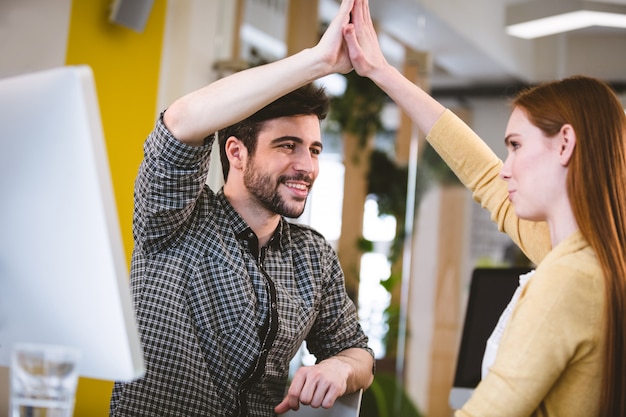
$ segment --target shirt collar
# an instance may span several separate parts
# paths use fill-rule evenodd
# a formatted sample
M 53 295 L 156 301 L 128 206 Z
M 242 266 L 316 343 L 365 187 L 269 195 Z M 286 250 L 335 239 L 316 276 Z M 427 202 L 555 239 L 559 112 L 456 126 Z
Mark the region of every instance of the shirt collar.
M 248 241 L 249 247 L 252 248 L 258 248 L 258 238 L 254 232 L 246 222 L 232 206 L 221 189 L 217 195 L 218 200 L 222 206 L 228 218 L 231 227 L 237 239 Z M 287 224 L 286 220 L 282 216 L 278 224 L 278 225 L 269 241 L 267 246 L 274 249 L 282 249 L 282 242 Z

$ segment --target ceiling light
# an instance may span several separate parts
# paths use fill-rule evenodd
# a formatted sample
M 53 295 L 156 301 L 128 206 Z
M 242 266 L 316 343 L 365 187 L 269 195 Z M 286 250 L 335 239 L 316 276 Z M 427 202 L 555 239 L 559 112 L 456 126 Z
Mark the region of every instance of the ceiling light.
M 509 5 L 506 11 L 507 33 L 513 36 L 528 39 L 594 26 L 626 28 L 626 6 L 612 3 L 578 0 L 535 0 L 533 1 Z

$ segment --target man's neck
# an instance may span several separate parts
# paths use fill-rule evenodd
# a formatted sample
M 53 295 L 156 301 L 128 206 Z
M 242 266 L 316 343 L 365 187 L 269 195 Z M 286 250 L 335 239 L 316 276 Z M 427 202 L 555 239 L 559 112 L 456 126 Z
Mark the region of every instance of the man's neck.
M 260 206 L 256 201 L 251 200 L 250 196 L 234 193 L 226 187 L 224 187 L 224 195 L 235 210 L 251 228 L 257 236 L 259 243 L 259 247 L 266 246 L 277 227 L 282 217 L 278 214 L 268 210 L 264 207 Z

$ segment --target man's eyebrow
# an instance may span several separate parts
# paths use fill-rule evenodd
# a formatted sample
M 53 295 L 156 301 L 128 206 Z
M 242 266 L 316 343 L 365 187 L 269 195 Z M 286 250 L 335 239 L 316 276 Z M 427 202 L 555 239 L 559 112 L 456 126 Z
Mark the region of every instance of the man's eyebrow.
M 296 142 L 299 144 L 303 144 L 304 142 L 300 137 L 292 136 L 282 136 L 272 140 L 271 143 L 275 145 L 280 144 L 286 142 Z M 313 148 L 314 147 L 318 147 L 323 150 L 323 145 L 321 141 L 316 141 L 312 143 Z

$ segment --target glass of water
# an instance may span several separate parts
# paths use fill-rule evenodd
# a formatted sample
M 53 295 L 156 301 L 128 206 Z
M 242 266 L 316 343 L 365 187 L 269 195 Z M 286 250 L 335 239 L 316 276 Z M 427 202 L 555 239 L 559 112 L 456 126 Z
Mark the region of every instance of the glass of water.
M 78 376 L 78 364 L 80 357 L 80 352 L 72 347 L 41 344 L 18 344 L 13 348 L 10 372 L 11 387 L 10 406 L 11 412 L 10 417 L 71 417 L 73 413 Z

